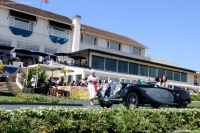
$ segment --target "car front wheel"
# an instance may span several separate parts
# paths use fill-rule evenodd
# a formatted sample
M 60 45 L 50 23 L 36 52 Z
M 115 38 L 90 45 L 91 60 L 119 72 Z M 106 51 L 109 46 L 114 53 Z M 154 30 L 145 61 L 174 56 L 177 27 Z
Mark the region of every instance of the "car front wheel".
M 100 106 L 104 108 L 104 107 L 109 108 L 113 105 L 112 103 L 108 103 L 103 101 L 104 100 L 100 100 L 98 101 Z
M 131 92 L 125 97 L 123 102 L 126 107 L 128 107 L 132 104 L 136 107 L 138 107 L 140 103 L 139 99 L 139 95 L 135 92 Z

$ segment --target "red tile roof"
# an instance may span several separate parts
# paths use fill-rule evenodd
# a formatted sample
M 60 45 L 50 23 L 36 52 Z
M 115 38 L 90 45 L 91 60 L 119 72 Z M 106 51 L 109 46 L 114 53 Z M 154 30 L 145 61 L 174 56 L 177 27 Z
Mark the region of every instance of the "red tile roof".
M 20 11 L 25 13 L 34 15 L 39 16 L 50 19 L 51 20 L 57 21 L 63 23 L 67 24 L 72 25 L 72 20 L 67 17 L 60 15 L 50 12 L 36 8 L 22 4 L 18 4 L 20 3 L 16 4 L 14 1 L 6 0 L 0 0 L 0 5 L 8 8 Z

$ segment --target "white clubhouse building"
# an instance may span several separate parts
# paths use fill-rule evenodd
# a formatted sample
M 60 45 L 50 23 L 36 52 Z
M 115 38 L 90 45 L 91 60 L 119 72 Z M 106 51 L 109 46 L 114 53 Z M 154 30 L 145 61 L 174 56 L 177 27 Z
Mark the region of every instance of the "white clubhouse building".
M 67 17 L 43 10 L 25 5 L 14 3 L 8 0 L 0 0 L 0 44 L 5 44 L 17 48 L 26 49 L 34 51 L 38 51 L 50 54 L 61 53 L 70 53 L 71 55 L 84 57 L 87 59 L 82 59 L 81 64 L 86 64 L 90 68 L 66 65 L 66 69 L 72 69 L 75 71 L 69 74 L 68 77 L 69 81 L 87 77 L 92 69 L 96 70 L 96 75 L 100 77 L 105 77 L 121 79 L 125 82 L 132 82 L 133 80 L 144 79 L 148 79 L 152 80 L 156 76 L 167 75 L 170 84 L 177 84 L 184 87 L 200 88 L 200 73 L 194 70 L 190 70 L 185 68 L 181 68 L 176 64 L 174 63 L 152 58 L 146 55 L 145 51 L 147 47 L 128 37 L 127 37 L 92 27 L 82 24 L 81 23 L 81 16 L 77 15 L 71 20 Z M 60 61 L 67 60 L 69 63 L 71 59 L 68 57 L 59 56 Z

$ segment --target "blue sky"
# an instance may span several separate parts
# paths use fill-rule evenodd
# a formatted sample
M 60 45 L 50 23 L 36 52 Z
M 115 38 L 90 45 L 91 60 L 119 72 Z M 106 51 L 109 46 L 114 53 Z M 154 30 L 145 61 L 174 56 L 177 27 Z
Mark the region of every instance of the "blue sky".
M 82 23 L 91 26 L 112 32 L 127 36 L 145 45 L 150 48 L 145 52 L 152 57 L 172 62 L 176 62 L 181 67 L 190 69 L 200 71 L 200 62 L 198 54 L 200 50 L 200 7 L 200 0 L 49 0 L 50 2 L 48 5 L 44 3 L 42 5 L 42 9 L 66 16 L 72 19 L 74 15 L 78 14 L 82 16 Z M 29 6 L 40 8 L 40 0 L 14 0 L 20 2 L 30 2 Z

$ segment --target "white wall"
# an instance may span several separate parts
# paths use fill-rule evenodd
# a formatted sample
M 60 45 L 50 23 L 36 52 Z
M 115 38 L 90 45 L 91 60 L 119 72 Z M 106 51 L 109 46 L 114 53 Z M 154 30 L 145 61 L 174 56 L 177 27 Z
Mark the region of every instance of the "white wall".
M 81 17 L 80 16 L 76 16 L 72 19 L 74 20 L 72 21 L 74 25 L 73 34 L 72 48 L 71 51 L 73 52 L 81 50 L 80 49 L 80 44 L 81 30 L 80 32 L 81 28 Z
M 107 40 L 99 38 L 98 41 L 98 46 L 103 48 L 107 48 Z
M 131 51 L 131 46 L 130 45 L 122 44 L 122 51 L 126 53 L 129 53 L 130 55 Z
M 80 47 L 81 45 L 80 50 L 89 49 L 94 49 L 104 51 L 109 53 L 118 54 L 116 55 L 121 55 L 134 58 L 140 59 L 147 60 L 147 58 L 142 56 L 137 55 L 128 53 L 126 53 L 122 51 L 115 50 L 107 48 L 107 45 L 105 49 L 105 47 L 101 47 L 94 45 L 89 44 L 85 44 L 81 42 L 80 43 Z
M 36 22 L 34 22 L 33 32 L 31 36 L 27 37 L 23 37 L 20 35 L 17 36 L 12 33 L 9 28 L 9 18 L 7 19 L 9 11 L 8 9 L 0 8 L 0 38 L 8 39 L 12 40 L 12 46 L 16 47 L 18 41 L 21 42 L 28 43 L 36 45 L 40 45 L 40 51 L 43 52 L 44 52 L 44 47 L 49 47 L 54 48 L 58 50 L 58 52 L 71 52 L 72 35 L 72 32 L 68 35 L 65 36 L 70 40 L 67 43 L 62 45 L 58 43 L 53 43 L 50 38 L 49 35 L 49 31 L 48 24 L 49 24 L 48 20 L 38 17 L 37 16 L 38 21 Z
M 191 85 L 194 85 L 194 74 L 190 73 L 188 73 L 187 76 L 187 83 Z

